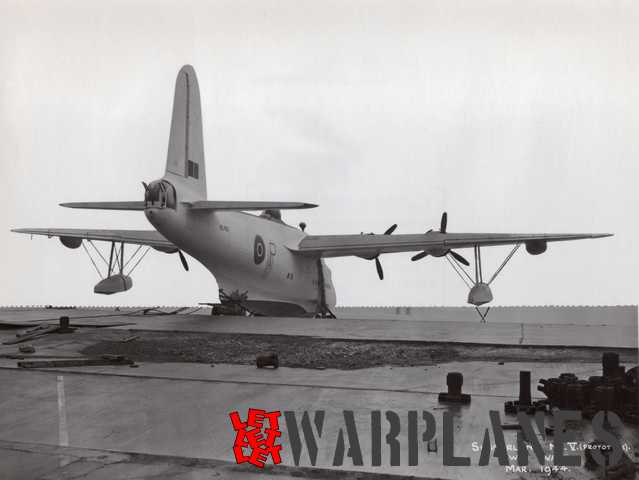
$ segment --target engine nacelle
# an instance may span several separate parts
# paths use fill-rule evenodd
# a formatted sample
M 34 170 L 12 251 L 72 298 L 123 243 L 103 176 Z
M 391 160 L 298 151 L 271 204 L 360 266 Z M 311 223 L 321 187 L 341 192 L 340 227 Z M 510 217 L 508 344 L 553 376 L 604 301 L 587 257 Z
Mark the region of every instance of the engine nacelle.
M 61 236 L 60 239 L 61 243 L 66 247 L 72 249 L 76 249 L 80 247 L 82 243 L 82 238 L 68 237 Z
M 525 244 L 527 252 L 532 255 L 538 255 L 544 253 L 547 249 L 547 242 L 544 240 L 532 240 L 530 241 L 526 241 Z

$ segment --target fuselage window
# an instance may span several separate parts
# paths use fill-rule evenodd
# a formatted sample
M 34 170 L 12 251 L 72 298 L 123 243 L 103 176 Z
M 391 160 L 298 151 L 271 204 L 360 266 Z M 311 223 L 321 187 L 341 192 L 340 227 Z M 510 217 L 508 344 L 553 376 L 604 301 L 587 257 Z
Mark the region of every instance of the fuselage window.
M 200 178 L 199 177 L 199 166 L 198 164 L 194 162 L 189 160 L 188 163 L 188 171 L 187 175 L 196 179 Z

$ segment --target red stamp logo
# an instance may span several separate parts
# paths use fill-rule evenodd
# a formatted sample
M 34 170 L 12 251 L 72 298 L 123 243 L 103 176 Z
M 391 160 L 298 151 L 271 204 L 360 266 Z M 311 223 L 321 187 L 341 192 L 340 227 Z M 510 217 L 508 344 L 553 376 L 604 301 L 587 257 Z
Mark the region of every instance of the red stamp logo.
M 236 434 L 233 450 L 237 464 L 248 462 L 262 469 L 270 456 L 274 464 L 281 463 L 280 451 L 282 447 L 275 444 L 277 438 L 281 436 L 278 419 L 281 415 L 281 411 L 266 412 L 265 410 L 249 408 L 246 421 L 242 421 L 238 412 L 234 411 L 229 414 L 233 428 Z

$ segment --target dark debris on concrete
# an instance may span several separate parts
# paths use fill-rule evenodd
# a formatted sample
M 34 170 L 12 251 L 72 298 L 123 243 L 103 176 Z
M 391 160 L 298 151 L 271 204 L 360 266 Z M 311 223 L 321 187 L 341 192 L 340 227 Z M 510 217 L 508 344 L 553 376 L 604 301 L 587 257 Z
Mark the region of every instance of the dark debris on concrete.
M 589 347 L 579 348 L 475 345 L 397 341 L 346 340 L 280 335 L 221 333 L 103 330 L 76 332 L 76 339 L 86 345 L 81 351 L 82 355 L 97 356 L 108 354 L 124 355 L 136 362 L 191 362 L 202 363 L 255 364 L 256 355 L 272 352 L 278 353 L 280 366 L 315 369 L 333 368 L 346 370 L 384 366 L 425 366 L 456 361 L 476 361 L 597 362 L 601 359 L 601 350 Z M 619 349 L 621 357 L 633 356 L 624 349 Z M 121 341 L 134 335 L 138 336 L 135 340 L 126 342 Z

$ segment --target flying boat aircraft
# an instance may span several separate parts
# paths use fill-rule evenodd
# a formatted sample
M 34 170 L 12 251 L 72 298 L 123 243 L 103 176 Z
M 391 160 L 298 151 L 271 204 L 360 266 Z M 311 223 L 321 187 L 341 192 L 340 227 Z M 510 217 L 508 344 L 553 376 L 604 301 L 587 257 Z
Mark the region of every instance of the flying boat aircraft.
M 447 232 L 447 213 L 442 214 L 439 229 L 420 234 L 393 234 L 398 225 L 393 225 L 381 234 L 307 235 L 302 224 L 297 228 L 282 221 L 281 210 L 314 208 L 318 205 L 301 202 L 208 200 L 207 193 L 199 86 L 193 66 L 187 65 L 180 69 L 176 81 L 165 176 L 147 184 L 143 182 L 145 199 L 137 201 L 120 201 L 61 203 L 65 207 L 80 209 L 143 211 L 153 230 L 114 230 L 47 228 L 22 228 L 12 230 L 18 233 L 58 237 L 63 245 L 71 249 L 84 248 L 99 273 L 95 258 L 96 251 L 106 265 L 106 275 L 94 288 L 94 293 L 111 294 L 126 291 L 132 287 L 131 273 L 150 249 L 178 255 L 185 269 L 189 268 L 183 251 L 208 268 L 218 282 L 221 302 L 238 302 L 247 312 L 266 315 L 303 315 L 332 316 L 336 298 L 330 271 L 323 259 L 334 257 L 354 256 L 374 262 L 380 279 L 384 278 L 380 255 L 399 252 L 420 252 L 412 257 L 413 262 L 428 256 L 446 259 L 469 287 L 467 302 L 476 307 L 492 302 L 493 297 L 490 285 L 522 244 L 530 255 L 545 253 L 549 242 L 599 238 L 611 234 L 541 234 L 451 233 Z M 482 272 L 481 248 L 512 244 L 512 249 L 501 265 L 489 279 Z M 93 242 L 110 242 L 110 252 L 104 256 Z M 472 248 L 474 264 L 470 269 L 470 262 L 457 251 Z M 125 260 L 125 245 L 132 245 L 138 248 Z M 261 211 L 259 215 L 250 212 Z

